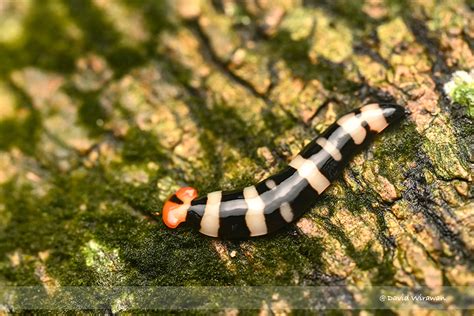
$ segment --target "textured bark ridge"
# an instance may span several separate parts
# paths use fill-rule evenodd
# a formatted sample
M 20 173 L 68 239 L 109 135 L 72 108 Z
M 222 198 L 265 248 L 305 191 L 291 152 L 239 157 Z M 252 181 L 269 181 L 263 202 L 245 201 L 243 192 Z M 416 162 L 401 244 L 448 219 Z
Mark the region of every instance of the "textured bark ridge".
M 474 208 L 472 196 L 473 88 L 466 88 L 460 102 L 452 102 L 442 89 L 454 71 L 473 69 L 474 18 L 468 4 L 461 1 L 322 1 L 100 1 L 6 1 L 0 1 L 0 224 L 0 283 L 10 285 L 41 285 L 51 294 L 67 285 L 344 285 L 362 287 L 374 285 L 425 286 L 435 293 L 444 285 L 474 285 Z M 220 188 L 229 189 L 254 183 L 282 168 L 303 146 L 343 113 L 374 100 L 398 102 L 412 112 L 406 121 L 380 135 L 370 147 L 358 155 L 310 213 L 275 236 L 246 241 L 223 241 L 206 238 L 188 229 L 168 230 L 158 216 L 165 198 L 185 183 L 206 192 Z

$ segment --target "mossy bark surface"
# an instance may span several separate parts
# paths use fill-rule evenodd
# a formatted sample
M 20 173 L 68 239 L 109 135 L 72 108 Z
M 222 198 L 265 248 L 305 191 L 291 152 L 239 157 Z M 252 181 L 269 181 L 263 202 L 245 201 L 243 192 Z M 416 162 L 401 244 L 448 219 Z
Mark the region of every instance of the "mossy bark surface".
M 41 285 L 52 294 L 63 286 L 108 285 L 272 285 L 425 286 L 434 292 L 447 285 L 468 286 L 474 285 L 474 207 L 472 197 L 473 130 L 472 112 L 473 88 L 467 88 L 461 102 L 452 102 L 442 89 L 454 71 L 474 69 L 472 3 L 453 1 L 236 1 L 23 1 L 0 1 L 0 232 L 0 283 L 7 285 Z M 329 188 L 313 210 L 282 232 L 268 237 L 242 241 L 224 241 L 208 238 L 188 229 L 168 230 L 158 217 L 165 198 L 185 183 L 203 192 L 241 187 L 256 182 L 282 168 L 304 145 L 331 124 L 338 115 L 372 101 L 398 102 L 412 112 L 405 121 L 381 134 L 370 147 L 356 155 L 339 180 Z

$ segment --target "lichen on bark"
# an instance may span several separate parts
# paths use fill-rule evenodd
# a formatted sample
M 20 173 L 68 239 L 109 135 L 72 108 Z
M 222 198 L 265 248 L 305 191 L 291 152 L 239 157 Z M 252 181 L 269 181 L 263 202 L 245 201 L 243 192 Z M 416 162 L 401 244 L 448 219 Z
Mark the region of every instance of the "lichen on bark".
M 425 286 L 435 293 L 447 285 L 473 285 L 474 215 L 472 184 L 473 142 L 472 85 L 451 94 L 443 88 L 454 72 L 474 69 L 472 11 L 464 1 L 291 1 L 113 1 L 111 6 L 100 0 L 35 1 L 0 1 L 0 241 L 0 283 L 10 285 L 43 285 L 48 292 L 69 285 L 361 285 Z M 208 239 L 188 229 L 168 230 L 158 217 L 165 198 L 184 183 L 206 191 L 243 187 L 281 169 L 304 145 L 345 112 L 373 100 L 398 102 L 412 112 L 405 121 L 383 133 L 371 146 L 356 156 L 311 212 L 295 224 L 272 236 L 246 241 L 224 241 Z

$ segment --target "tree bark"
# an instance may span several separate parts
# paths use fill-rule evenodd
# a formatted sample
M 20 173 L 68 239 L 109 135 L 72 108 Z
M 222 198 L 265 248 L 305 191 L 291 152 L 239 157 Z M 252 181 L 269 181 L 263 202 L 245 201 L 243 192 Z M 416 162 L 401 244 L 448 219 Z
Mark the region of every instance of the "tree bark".
M 115 1 L 105 4 L 101 1 L 6 2 L 0 6 L 0 21 L 7 16 L 10 22 L 0 26 L 6 33 L 0 41 L 0 188 L 0 264 L 0 281 L 6 285 L 42 285 L 50 294 L 71 285 L 344 285 L 355 303 L 359 299 L 349 287 L 388 286 L 424 287 L 436 294 L 445 286 L 473 286 L 474 210 L 472 197 L 473 123 L 468 108 L 474 104 L 452 102 L 443 89 L 454 71 L 474 69 L 472 10 L 462 1 L 443 1 L 440 5 L 428 0 L 395 3 L 391 1 L 227 1 Z M 311 212 L 284 231 L 269 237 L 240 241 L 223 241 L 204 237 L 188 229 L 167 230 L 158 214 L 166 197 L 185 183 L 203 192 L 241 187 L 258 181 L 282 168 L 304 145 L 333 122 L 338 115 L 372 101 L 397 102 L 412 112 L 405 121 L 380 135 L 369 148 L 356 156 Z M 457 307 L 449 301 L 442 308 Z

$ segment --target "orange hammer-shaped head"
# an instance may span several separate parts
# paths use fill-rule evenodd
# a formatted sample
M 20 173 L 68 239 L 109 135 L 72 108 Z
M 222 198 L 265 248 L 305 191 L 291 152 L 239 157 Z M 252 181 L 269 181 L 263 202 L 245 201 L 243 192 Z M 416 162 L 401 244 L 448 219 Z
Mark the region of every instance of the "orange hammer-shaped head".
M 197 190 L 191 187 L 182 187 L 166 201 L 163 207 L 163 221 L 167 227 L 171 228 L 175 228 L 181 223 L 186 221 L 187 213 L 190 207 L 191 201 L 195 199 L 198 195 Z

